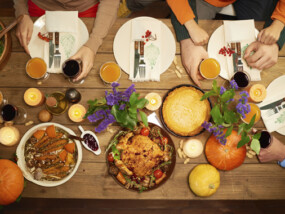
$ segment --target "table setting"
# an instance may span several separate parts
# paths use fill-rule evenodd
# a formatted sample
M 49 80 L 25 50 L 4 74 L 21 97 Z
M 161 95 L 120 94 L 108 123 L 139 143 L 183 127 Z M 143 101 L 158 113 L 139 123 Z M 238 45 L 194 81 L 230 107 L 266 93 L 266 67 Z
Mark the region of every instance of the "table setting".
M 284 141 L 285 127 L 283 83 L 284 76 L 282 68 L 285 54 L 280 52 L 278 66 L 262 71 L 250 68 L 242 57 L 246 48 L 255 39 L 261 27 L 252 20 L 240 21 L 205 21 L 208 25 L 216 26 L 207 46 L 210 61 L 200 63 L 200 71 L 204 78 L 201 88 L 193 84 L 182 67 L 179 45 L 175 40 L 170 21 L 144 17 L 117 20 L 96 56 L 92 72 L 79 84 L 72 84 L 72 75 L 68 79 L 66 74 L 72 69 L 65 63 L 88 39 L 88 31 L 93 27 L 89 19 L 79 19 L 77 12 L 48 11 L 45 15 L 35 20 L 33 34 L 29 47 L 31 59 L 27 59 L 24 52 L 17 53 L 16 45 L 12 47 L 11 59 L 0 73 L 0 105 L 2 118 L 0 128 L 0 173 L 4 166 L 11 166 L 11 174 L 16 174 L 10 182 L 19 182 L 19 188 L 15 190 L 15 198 L 0 197 L 0 205 L 5 205 L 15 202 L 20 195 L 24 197 L 118 199 L 175 199 L 179 200 L 214 199 L 285 199 L 283 184 L 285 178 L 281 167 L 274 162 L 261 165 L 258 156 L 265 141 L 270 145 L 269 139 L 276 137 Z M 20 77 L 9 88 L 5 87 L 6 73 L 16 66 L 18 67 L 12 75 Z M 29 66 L 30 60 L 43 61 L 43 72 L 36 76 Z M 247 75 L 248 79 L 246 86 L 240 85 L 238 72 Z M 218 73 L 212 77 L 207 77 L 207 70 L 212 64 Z M 3 113 L 8 104 L 14 108 L 6 110 L 8 117 Z M 80 62 L 75 61 L 75 66 L 81 66 Z M 18 60 L 17 65 L 12 65 L 14 60 Z M 27 184 L 24 188 L 24 179 Z

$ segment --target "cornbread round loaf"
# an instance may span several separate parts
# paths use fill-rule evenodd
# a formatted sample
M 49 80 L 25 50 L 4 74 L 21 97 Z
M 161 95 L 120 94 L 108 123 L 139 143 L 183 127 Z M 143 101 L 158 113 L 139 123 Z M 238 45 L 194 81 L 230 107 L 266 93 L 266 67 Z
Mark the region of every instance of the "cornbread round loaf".
M 204 121 L 208 121 L 210 118 L 210 110 L 211 110 L 209 101 L 207 100 L 199 101 L 203 95 L 201 91 L 193 87 L 182 86 L 182 87 L 176 89 L 169 93 L 165 100 L 163 104 L 162 111 L 164 121 L 168 128 L 175 133 L 182 136 L 192 136 L 197 134 L 203 129 L 201 126 Z

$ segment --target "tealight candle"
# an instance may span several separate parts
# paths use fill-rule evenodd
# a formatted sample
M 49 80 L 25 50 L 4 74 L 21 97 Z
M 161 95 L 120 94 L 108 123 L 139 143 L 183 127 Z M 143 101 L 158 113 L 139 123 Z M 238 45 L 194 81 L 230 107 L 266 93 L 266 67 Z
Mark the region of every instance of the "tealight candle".
M 146 106 L 147 109 L 151 111 L 155 111 L 155 110 L 159 109 L 160 105 L 161 107 L 162 101 L 161 96 L 159 94 L 155 93 L 148 93 L 145 97 L 145 99 L 147 99 L 149 103 Z
M 183 151 L 187 156 L 191 158 L 195 158 L 201 155 L 203 151 L 203 145 L 201 141 L 197 139 L 190 139 L 184 143 L 183 147 Z
M 266 89 L 264 85 L 260 84 L 255 84 L 251 86 L 248 90 L 249 95 L 250 97 L 250 101 L 255 102 L 259 102 L 263 101 L 266 97 Z
M 39 106 L 43 104 L 45 99 L 44 95 L 43 94 L 39 89 L 35 88 L 30 88 L 26 90 L 24 94 L 24 100 L 27 105 L 32 106 Z
M 75 104 L 73 105 L 69 108 L 68 115 L 70 119 L 74 122 L 79 122 L 83 121 L 83 118 L 86 113 L 86 110 L 84 106 L 80 104 Z
M 20 139 L 20 134 L 18 129 L 12 126 L 8 126 L 0 129 L 0 141 L 3 145 L 8 146 L 12 146 L 16 144 Z

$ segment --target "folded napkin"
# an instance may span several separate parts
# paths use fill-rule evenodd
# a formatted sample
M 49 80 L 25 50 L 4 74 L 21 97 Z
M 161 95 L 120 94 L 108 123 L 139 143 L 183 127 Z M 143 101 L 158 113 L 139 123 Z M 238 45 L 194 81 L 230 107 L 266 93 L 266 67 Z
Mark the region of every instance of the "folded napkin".
M 131 31 L 130 59 L 129 70 L 129 79 L 134 82 L 151 81 L 160 81 L 161 61 L 161 22 L 156 20 L 157 21 L 132 20 Z M 139 75 L 139 72 L 134 79 L 134 58 L 135 52 L 134 45 L 135 41 L 145 41 L 144 50 L 144 61 L 146 65 L 145 71 L 146 70 L 145 74 L 146 74 L 144 78 Z M 152 36 L 156 37 L 156 41 L 152 41 L 149 39 L 145 38 L 146 31 L 150 31 Z M 140 49 L 139 52 L 140 54 Z
M 235 42 L 240 42 L 241 44 L 241 55 L 243 66 L 244 71 L 248 73 L 249 74 L 252 81 L 260 81 L 261 79 L 260 74 L 260 70 L 249 67 L 243 57 L 245 50 L 252 42 L 256 41 L 255 31 L 254 20 L 244 20 L 240 21 L 224 21 L 225 44 L 225 47 L 230 47 L 230 43 Z M 226 56 L 228 75 L 229 79 L 233 76 L 234 72 L 233 61 L 233 55 L 229 56 L 228 55 Z
M 266 128 L 269 132 L 273 132 L 285 127 L 285 109 L 281 109 L 277 112 L 279 113 L 272 114 L 274 113 L 272 108 L 270 109 L 261 110 L 261 116 L 266 127 Z M 258 103 L 259 108 L 275 102 L 285 98 L 285 84 L 275 84 L 274 86 L 270 85 L 270 90 L 266 91 L 271 93 L 269 94 L 271 95 L 268 94 L 265 100 L 259 104 Z M 285 104 L 285 102 L 280 101 L 277 105 L 281 103 L 281 105 Z
M 160 121 L 160 120 L 155 112 L 154 112 L 147 117 L 148 118 L 148 122 L 155 124 L 162 128 L 163 127 Z
M 46 11 L 46 26 L 45 32 L 59 32 L 59 50 L 61 54 L 61 66 L 64 61 L 70 57 L 75 54 L 78 49 L 78 42 L 79 38 L 78 33 L 79 26 L 78 17 L 78 11 Z M 44 47 L 43 58 L 48 66 L 49 64 L 49 43 L 46 42 Z M 61 67 L 56 69 L 53 62 L 52 67 L 47 69 L 49 73 L 62 73 Z M 53 34 L 53 43 L 55 44 L 55 37 Z M 54 49 L 55 51 L 55 45 Z

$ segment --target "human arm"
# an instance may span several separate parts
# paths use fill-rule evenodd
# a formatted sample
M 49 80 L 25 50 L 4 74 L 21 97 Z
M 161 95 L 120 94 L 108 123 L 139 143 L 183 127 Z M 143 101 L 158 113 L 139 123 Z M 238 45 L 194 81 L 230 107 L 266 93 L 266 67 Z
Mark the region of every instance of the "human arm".
M 75 55 L 70 58 L 75 59 L 80 59 L 82 62 L 82 72 L 75 81 L 79 80 L 87 76 L 87 75 L 93 66 L 96 53 L 98 49 L 102 43 L 108 32 L 114 23 L 117 17 L 117 13 L 120 1 L 118 0 L 101 0 L 99 6 L 96 18 L 95 19 L 94 26 L 88 40 L 85 44 Z
M 166 0 L 169 5 L 171 9 L 177 20 L 180 24 L 185 26 L 189 34 L 195 45 L 203 45 L 207 43 L 209 38 L 209 36 L 205 30 L 200 27 L 197 23 L 197 19 L 195 19 L 196 8 L 195 1 L 182 0 L 178 1 L 176 0 Z M 193 10 L 190 8 L 194 8 Z
M 283 161 L 285 158 L 285 145 L 279 140 L 275 137 L 273 135 L 272 140 L 272 141 L 269 146 L 265 149 L 261 149 L 259 154 L 258 157 L 261 163 L 262 162 L 279 161 Z
M 271 45 L 275 43 L 279 40 L 280 35 L 284 27 L 284 24 L 280 21 L 276 19 L 277 20 L 274 20 L 270 26 L 261 30 L 259 34 L 258 33 L 257 41 L 263 42 L 262 43 L 267 45 Z

